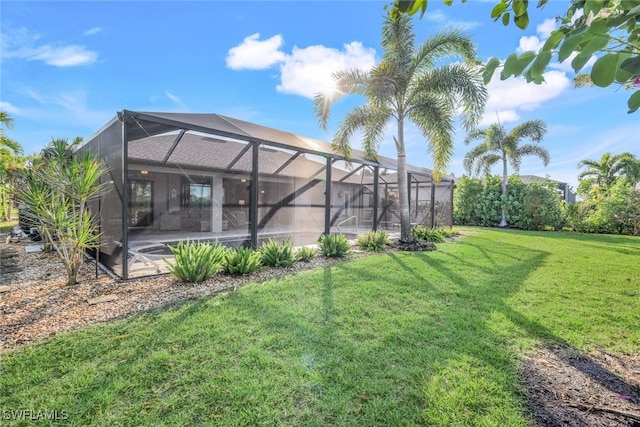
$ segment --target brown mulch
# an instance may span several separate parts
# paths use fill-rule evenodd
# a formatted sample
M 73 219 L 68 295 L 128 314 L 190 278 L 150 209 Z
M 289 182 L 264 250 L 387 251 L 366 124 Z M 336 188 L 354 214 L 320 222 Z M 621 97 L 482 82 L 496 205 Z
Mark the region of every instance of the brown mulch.
M 194 284 L 182 283 L 170 274 L 124 282 L 110 276 L 100 269 L 97 276 L 94 262 L 86 261 L 79 271 L 77 285 L 67 287 L 65 269 L 55 253 L 42 252 L 26 253 L 25 247 L 34 243 L 7 243 L 2 242 L 0 246 L 0 290 L 4 286 L 10 289 L 0 293 L 0 352 L 42 340 L 64 331 L 69 331 L 93 324 L 111 321 L 176 302 L 189 300 L 227 290 L 232 290 L 250 281 L 261 281 L 306 269 L 329 264 L 332 260 L 321 257 L 309 262 L 298 262 L 287 268 L 267 269 L 243 276 L 217 275 L 205 282 Z M 116 299 L 108 302 L 91 305 L 88 300 L 114 294 Z
M 31 243 L 6 243 L 0 242 L 0 288 L 9 289 L 0 293 L 0 351 L 14 349 L 43 340 L 58 333 L 123 318 L 147 310 L 236 288 L 249 281 L 260 281 L 305 269 L 326 265 L 333 261 L 321 257 L 309 263 L 297 263 L 286 269 L 268 269 L 246 276 L 219 275 L 203 283 L 185 284 L 168 275 L 124 282 L 113 278 L 100 270 L 96 278 L 96 267 L 91 261 L 84 264 L 78 276 L 79 285 L 67 286 L 65 270 L 55 254 L 42 252 L 26 253 L 25 247 Z M 521 380 L 526 392 L 526 403 L 532 419 L 532 425 L 541 426 L 640 427 L 640 355 L 614 355 L 601 350 L 586 354 L 567 347 L 542 347 L 524 357 L 521 366 Z M 90 306 L 88 300 L 107 295 L 115 295 L 118 299 Z M 407 250 L 402 247 L 394 247 L 390 250 Z M 424 247 L 416 250 L 430 250 Z
M 602 350 L 596 350 L 587 355 L 566 347 L 547 347 L 538 349 L 535 353 L 526 356 L 521 367 L 521 382 L 526 387 L 527 405 L 536 426 L 598 427 L 613 426 L 640 427 L 640 356 L 614 355 Z

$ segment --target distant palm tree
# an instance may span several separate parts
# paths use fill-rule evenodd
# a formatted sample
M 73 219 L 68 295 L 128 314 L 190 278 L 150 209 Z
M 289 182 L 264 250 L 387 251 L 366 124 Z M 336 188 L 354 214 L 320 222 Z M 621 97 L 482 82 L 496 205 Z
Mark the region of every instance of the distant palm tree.
M 11 220 L 13 199 L 15 192 L 16 170 L 20 168 L 23 162 L 22 154 L 23 150 L 20 144 L 6 136 L 4 128 L 13 129 L 14 119 L 5 111 L 0 111 L 0 150 L 0 220 Z
M 603 191 L 611 187 L 619 177 L 625 170 L 625 165 L 629 165 L 629 153 L 623 153 L 614 155 L 609 152 L 603 154 L 600 160 L 596 160 L 586 159 L 579 162 L 577 167 L 582 168 L 587 168 L 577 176 L 580 181 L 586 178 L 593 178 L 599 190 Z
M 4 111 L 0 111 L 0 126 L 0 135 L 0 150 L 7 150 L 13 154 L 22 154 L 22 148 L 19 143 L 6 137 L 4 127 L 8 129 L 13 129 L 14 120 L 8 113 Z
M 481 117 L 487 97 L 487 92 L 478 69 L 473 63 L 476 53 L 473 43 L 457 30 L 447 30 L 434 36 L 416 48 L 411 18 L 404 15 L 396 19 L 387 17 L 383 25 L 382 46 L 384 51 L 381 62 L 369 71 L 357 69 L 343 70 L 335 73 L 337 94 L 317 94 L 314 104 L 316 116 L 322 128 L 326 130 L 331 104 L 347 93 L 365 96 L 368 104 L 357 107 L 346 115 L 332 141 L 334 151 L 349 158 L 351 153 L 350 138 L 360 128 L 363 132 L 362 147 L 366 157 L 375 161 L 387 125 L 393 121 L 397 127 L 397 133 L 394 139 L 396 148 L 401 231 L 401 241 L 414 241 L 411 230 L 408 197 L 408 183 L 404 134 L 405 121 L 410 120 L 420 129 L 428 144 L 428 148 L 434 159 L 434 178 L 439 179 L 444 173 L 453 153 L 453 144 L 454 119 L 460 105 L 463 124 L 466 131 L 473 129 Z M 441 65 L 443 61 L 452 58 L 462 59 L 466 62 Z
M 14 121 L 12 117 L 8 113 L 4 111 L 0 111 L 0 123 L 2 124 L 9 129 L 13 128 L 13 125 Z
M 623 153 L 624 159 L 621 161 L 623 165 L 621 173 L 626 177 L 630 184 L 634 187 L 640 182 L 640 159 L 630 153 Z
M 502 178 L 502 195 L 506 196 L 508 175 L 507 164 L 510 163 L 514 170 L 518 173 L 522 157 L 530 155 L 536 156 L 542 159 L 544 166 L 548 166 L 550 155 L 547 149 L 537 145 L 543 138 L 546 132 L 546 126 L 544 122 L 539 120 L 531 120 L 518 125 L 508 133 L 502 124 L 492 124 L 489 128 L 476 130 L 468 134 L 464 144 L 468 144 L 474 140 L 481 139 L 481 143 L 466 154 L 463 164 L 468 173 L 478 174 L 481 172 L 488 173 L 493 166 L 501 162 L 503 171 Z M 500 227 L 507 227 L 507 221 L 504 206 L 501 211 L 501 218 Z M 526 138 L 530 139 L 533 143 L 520 145 L 521 141 Z

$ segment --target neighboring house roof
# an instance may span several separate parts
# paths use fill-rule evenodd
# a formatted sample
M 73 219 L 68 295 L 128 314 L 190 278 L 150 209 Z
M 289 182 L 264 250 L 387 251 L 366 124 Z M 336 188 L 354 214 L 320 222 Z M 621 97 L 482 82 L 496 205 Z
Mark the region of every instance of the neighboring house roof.
M 345 159 L 332 151 L 330 143 L 216 114 L 137 112 L 124 110 L 118 114 L 117 119 L 125 123 L 127 138 L 131 147 L 129 153 L 130 157 L 156 162 L 165 160 L 165 155 L 171 150 L 176 136 L 166 135 L 183 129 L 243 141 L 254 142 L 326 157 L 330 156 L 336 159 Z M 219 159 L 203 158 L 204 154 L 211 151 L 211 143 L 221 143 L 214 138 L 202 137 L 190 133 L 185 135 L 189 144 L 178 143 L 168 161 L 176 163 L 211 166 L 211 160 L 225 167 L 239 154 L 244 144 L 237 142 L 234 148 L 227 142 L 224 150 L 217 151 Z M 360 150 L 352 149 L 352 160 L 356 162 L 393 170 L 397 168 L 395 159 L 380 155 L 376 163 L 366 159 Z M 407 173 L 431 176 L 432 170 L 407 164 Z M 283 164 L 276 154 L 273 158 L 274 164 L 260 166 L 261 172 L 276 168 Z M 246 155 L 250 160 L 250 154 L 246 153 L 237 163 L 239 168 Z M 167 136 L 167 139 L 156 139 L 160 136 Z M 199 137 L 200 141 L 195 140 Z
M 555 182 L 559 184 L 567 184 L 567 183 L 559 181 L 546 177 L 542 177 L 534 175 L 519 175 L 519 176 L 523 183 L 540 182 L 546 182 L 550 181 Z

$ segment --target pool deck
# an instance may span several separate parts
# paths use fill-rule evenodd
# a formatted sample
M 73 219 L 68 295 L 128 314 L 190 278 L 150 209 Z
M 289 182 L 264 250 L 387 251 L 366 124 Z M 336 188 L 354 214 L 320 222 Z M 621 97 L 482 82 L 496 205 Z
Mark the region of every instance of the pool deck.
M 185 240 L 211 242 L 217 240 L 244 240 L 250 238 L 248 233 L 243 234 L 233 231 L 213 233 L 209 232 L 169 231 L 157 231 L 141 233 L 130 233 L 129 238 L 130 256 L 128 261 L 129 277 L 132 279 L 169 273 L 168 265 L 161 259 L 164 257 L 172 261 L 173 255 L 162 255 L 144 252 L 145 249 L 161 246 Z M 353 227 L 345 228 L 340 230 L 334 229 L 333 233 L 341 232 L 351 235 L 357 235 L 371 230 L 367 228 L 358 230 Z M 291 230 L 271 230 L 267 233 L 262 233 L 262 237 L 280 236 L 290 234 Z M 387 230 L 392 240 L 399 238 L 400 232 L 395 230 L 391 231 Z M 295 233 L 314 234 L 318 231 L 299 231 Z M 355 240 L 351 240 L 352 244 L 355 244 Z

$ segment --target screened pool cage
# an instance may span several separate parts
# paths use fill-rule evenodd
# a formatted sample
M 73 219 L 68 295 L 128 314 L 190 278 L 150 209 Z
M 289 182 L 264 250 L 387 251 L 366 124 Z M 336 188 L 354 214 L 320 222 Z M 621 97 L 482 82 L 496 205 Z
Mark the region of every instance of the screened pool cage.
M 378 163 L 367 160 L 355 149 L 350 162 L 332 152 L 329 143 L 215 114 L 151 113 L 124 110 L 81 146 L 79 150 L 90 150 L 106 163 L 109 172 L 100 179 L 111 188 L 106 196 L 90 206 L 98 222 L 101 242 L 98 261 L 124 280 L 169 272 L 161 257 L 172 255 L 167 246 L 183 241 L 219 242 L 225 246 L 259 248 L 261 244 L 271 238 L 283 241 L 289 238 L 297 246 L 316 244 L 321 234 L 342 233 L 352 237 L 369 230 L 400 231 L 396 160 L 380 156 Z M 429 169 L 408 165 L 411 223 L 432 226 L 452 226 L 453 180 L 434 183 Z

